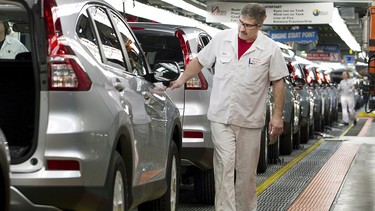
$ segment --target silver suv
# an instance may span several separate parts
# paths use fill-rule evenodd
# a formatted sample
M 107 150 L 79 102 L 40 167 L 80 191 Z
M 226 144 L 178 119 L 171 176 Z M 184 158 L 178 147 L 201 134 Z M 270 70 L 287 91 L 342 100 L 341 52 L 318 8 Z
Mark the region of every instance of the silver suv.
M 211 137 L 210 123 L 207 118 L 207 113 L 209 104 L 213 78 L 213 69 L 203 68 L 199 74 L 188 81 L 183 87 L 173 90 L 167 90 L 167 93 L 177 105 L 183 118 L 183 141 L 181 158 L 182 176 L 183 183 L 189 183 L 192 177 L 194 179 L 194 186 L 196 199 L 202 203 L 214 203 L 213 158 L 213 145 Z M 134 23 L 129 23 L 141 44 L 143 49 L 147 55 L 148 61 L 151 65 L 158 61 L 174 61 L 178 63 L 183 71 L 191 59 L 195 57 L 200 50 L 208 44 L 211 38 L 206 32 L 199 28 L 193 27 L 175 25 L 140 22 Z
M 11 210 L 128 210 L 136 207 L 140 210 L 177 210 L 178 202 L 180 170 L 180 152 L 182 144 L 182 124 L 178 109 L 157 82 L 167 82 L 177 79 L 180 73 L 178 65 L 173 62 L 160 62 L 153 65 L 154 69 L 150 69 L 145 56 L 134 35 L 121 15 L 105 1 L 97 0 L 35 0 L 12 1 L 0 0 L 0 14 L 7 16 L 14 31 L 11 35 L 25 44 L 30 52 L 18 54 L 14 59 L 0 60 L 1 70 L 0 85 L 1 83 L 0 125 L 8 141 L 11 158 Z

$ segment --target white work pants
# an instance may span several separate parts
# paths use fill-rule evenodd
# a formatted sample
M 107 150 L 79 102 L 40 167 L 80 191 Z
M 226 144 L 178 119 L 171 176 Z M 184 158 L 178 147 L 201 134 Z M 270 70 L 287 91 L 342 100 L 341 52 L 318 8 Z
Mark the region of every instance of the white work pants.
M 216 193 L 215 198 L 215 211 L 255 211 L 257 206 L 256 187 L 256 175 L 258 160 L 259 160 L 261 128 L 252 129 L 250 128 L 245 128 L 232 125 L 228 125 L 215 122 L 211 122 L 212 137 L 214 145 L 214 160 L 213 158 L 215 181 L 215 189 Z
M 355 106 L 354 97 L 352 96 L 341 96 L 340 101 L 341 99 L 342 115 L 343 122 L 348 123 L 349 123 L 350 119 L 349 118 L 349 114 L 352 118 L 353 120 L 355 117 L 355 109 L 354 111 Z M 348 114 L 348 109 L 349 111 L 349 113 Z

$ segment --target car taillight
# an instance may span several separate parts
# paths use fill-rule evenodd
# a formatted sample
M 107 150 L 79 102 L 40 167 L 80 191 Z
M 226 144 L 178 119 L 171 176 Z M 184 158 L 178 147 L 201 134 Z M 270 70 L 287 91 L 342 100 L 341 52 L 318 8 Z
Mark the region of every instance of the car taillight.
M 91 85 L 91 81 L 85 72 L 74 58 L 70 58 L 66 56 L 55 56 L 51 58 L 48 64 L 49 82 L 49 90 L 64 91 L 86 91 L 90 89 Z
M 181 30 L 177 30 L 175 33 L 175 35 L 178 39 L 180 43 L 183 54 L 184 59 L 185 69 L 186 69 L 187 64 L 191 61 L 193 57 L 192 56 L 191 50 L 189 46 L 189 42 L 187 40 L 185 33 Z
M 303 66 L 303 70 L 305 74 L 306 78 L 306 81 L 309 85 L 312 81 L 312 79 L 310 75 L 308 70 L 307 70 L 306 66 Z
M 297 75 L 296 75 L 294 66 L 290 63 L 292 62 L 288 62 L 287 66 L 288 66 L 289 71 L 295 81 L 296 77 L 297 79 Z
M 188 90 L 207 90 L 208 88 L 208 84 L 202 73 L 203 72 L 200 72 L 185 83 L 185 89 Z
M 176 30 L 175 35 L 178 39 L 180 43 L 183 54 L 184 60 L 184 64 L 185 66 L 184 68 L 185 70 L 189 62 L 193 59 L 190 47 L 185 34 L 182 30 Z M 208 84 L 203 74 L 200 71 L 200 73 L 196 75 L 185 83 L 185 89 L 188 90 L 207 90 L 208 88 Z
M 312 79 L 308 74 L 307 78 L 307 82 L 309 85 L 312 81 Z
M 330 84 L 330 80 L 331 81 L 329 76 L 326 74 L 324 74 L 325 81 L 329 84 Z
M 323 80 L 322 82 L 322 78 L 319 72 L 316 71 L 318 70 L 314 70 L 317 78 L 317 82 L 320 84 L 322 84 Z
M 75 55 L 68 42 L 64 40 L 62 30 L 60 18 L 56 17 L 56 0 L 44 0 L 45 21 L 48 39 L 48 44 L 47 49 L 49 58 L 48 61 L 48 84 L 49 90 L 62 91 L 86 91 L 90 89 L 92 83 L 82 66 L 77 59 Z

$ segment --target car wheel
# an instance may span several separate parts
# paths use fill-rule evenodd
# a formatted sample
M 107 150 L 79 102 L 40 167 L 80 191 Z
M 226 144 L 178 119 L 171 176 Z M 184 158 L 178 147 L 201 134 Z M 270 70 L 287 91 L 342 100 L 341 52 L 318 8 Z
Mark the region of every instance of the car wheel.
M 314 138 L 315 123 L 315 118 L 314 116 L 314 121 L 311 125 L 310 123 L 309 130 L 309 138 Z
M 328 108 L 327 111 L 327 112 L 324 119 L 323 130 L 324 132 L 324 126 L 330 126 L 330 122 L 331 114 L 332 110 L 331 112 Z
M 280 156 L 279 157 L 280 153 L 280 136 L 278 136 L 276 142 L 273 144 L 267 146 L 268 150 L 268 160 L 273 164 L 277 164 L 279 162 Z
M 172 211 L 176 211 L 178 207 L 179 197 L 180 172 L 180 157 L 176 145 L 172 140 L 168 157 L 166 180 L 167 180 L 167 190 L 164 195 L 160 198 L 140 205 L 138 210 L 151 211 L 160 211 L 165 210 Z
M 259 173 L 263 173 L 266 171 L 267 167 L 268 156 L 267 153 L 268 153 L 267 146 L 268 145 L 267 142 L 268 128 L 265 124 L 261 133 L 261 141 L 260 148 L 259 159 L 257 168 L 257 172 Z
M 297 126 L 299 127 L 296 133 L 293 134 L 293 148 L 295 149 L 299 149 L 300 145 L 301 141 L 300 143 L 301 126 L 302 125 Z
M 291 122 L 285 125 L 289 128 L 288 129 L 287 133 L 281 135 L 280 138 L 280 154 L 283 155 L 290 155 L 293 150 L 293 122 Z
M 300 143 L 307 143 L 309 140 L 309 129 L 310 123 L 308 123 L 308 124 L 302 127 L 301 128 L 300 139 Z
M 320 133 L 322 126 L 322 116 L 319 114 L 316 119 L 314 118 L 315 119 L 314 124 L 315 131 L 319 131 Z
M 198 202 L 204 204 L 214 204 L 215 194 L 214 174 L 213 170 L 197 170 L 194 175 L 194 185 L 195 197 Z
M 6 211 L 10 210 L 10 186 L 9 169 L 8 156 L 6 151 L 2 151 L 0 147 L 0 210 L 2 210 Z M 6 143 L 6 140 L 4 135 L 1 129 L 0 130 L 0 142 L 5 143 Z
M 116 210 L 123 211 L 127 209 L 128 205 L 127 196 L 127 191 L 126 193 L 127 187 L 126 172 L 125 165 L 123 159 L 120 154 L 116 151 L 115 152 L 113 158 L 113 164 L 114 166 L 112 168 L 114 172 L 113 172 L 111 180 L 109 184 L 111 189 L 111 197 L 112 201 L 110 205 L 111 209 L 109 210 Z
M 10 191 L 9 187 L 10 183 L 9 176 L 8 162 L 5 156 L 5 154 L 4 156 L 0 150 L 0 196 L 0 210 L 8 211 L 9 210 L 10 196 Z

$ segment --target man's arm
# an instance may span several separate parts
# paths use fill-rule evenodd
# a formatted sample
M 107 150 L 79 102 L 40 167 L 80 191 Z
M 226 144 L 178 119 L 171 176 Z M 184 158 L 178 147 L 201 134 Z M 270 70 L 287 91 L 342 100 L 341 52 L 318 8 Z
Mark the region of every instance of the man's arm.
M 176 88 L 178 88 L 185 84 L 188 80 L 199 73 L 203 67 L 203 66 L 199 61 L 197 57 L 190 61 L 181 77 L 175 81 L 171 82 L 170 88 L 172 90 Z
M 270 134 L 272 131 L 271 137 L 272 138 L 270 139 L 278 137 L 277 136 L 282 134 L 283 130 L 283 122 L 282 118 L 285 100 L 285 87 L 284 80 L 283 78 L 272 82 L 273 84 L 273 88 L 274 104 L 275 106 L 273 115 L 269 124 L 269 130 Z

